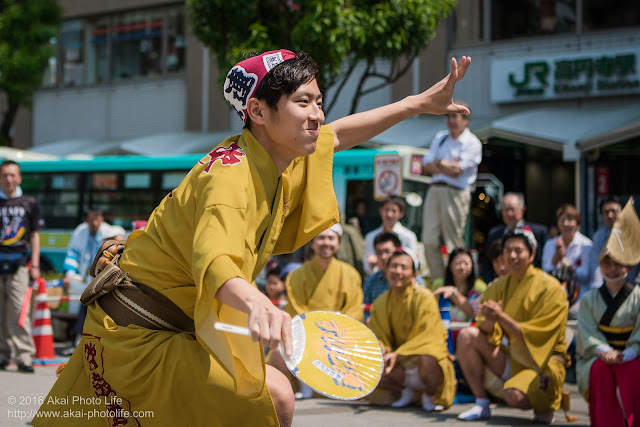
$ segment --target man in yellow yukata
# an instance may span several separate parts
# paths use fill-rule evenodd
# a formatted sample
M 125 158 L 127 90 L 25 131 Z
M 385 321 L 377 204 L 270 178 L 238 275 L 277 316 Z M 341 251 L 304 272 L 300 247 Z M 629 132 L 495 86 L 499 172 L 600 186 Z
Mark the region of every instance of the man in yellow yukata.
M 391 288 L 377 298 L 372 305 L 369 326 L 379 340 L 384 354 L 385 367 L 378 388 L 399 394 L 400 398 L 393 403 L 392 407 L 405 407 L 412 403 L 418 396 L 417 392 L 422 392 L 421 399 L 422 409 L 427 412 L 442 410 L 451 406 L 455 395 L 456 385 L 454 368 L 447 349 L 447 332 L 442 323 L 437 302 L 432 293 L 424 287 L 416 283 L 416 273 L 419 268 L 417 254 L 409 249 L 402 248 L 390 255 L 386 275 Z
M 339 312 L 363 322 L 363 295 L 360 274 L 355 268 L 348 264 L 335 258 L 343 231 L 341 224 L 335 224 L 311 240 L 310 247 L 313 252 L 313 258 L 289 274 L 286 279 L 288 303 L 284 310 L 292 317 L 311 311 L 330 311 Z M 279 369 L 283 374 L 288 374 L 288 370 L 278 350 L 270 354 L 269 364 Z M 300 390 L 294 397 L 299 398 L 311 398 L 314 390 L 300 381 Z
M 362 306 L 363 296 L 360 275 L 356 269 L 348 264 L 335 258 L 335 254 L 339 248 L 342 229 L 341 224 L 335 224 L 311 240 L 310 245 L 313 252 L 313 258 L 287 276 L 286 283 L 288 303 L 284 310 L 292 317 L 311 311 L 335 311 L 349 316 L 363 322 L 363 310 Z
M 474 406 L 457 417 L 463 420 L 469 421 L 490 418 L 489 397 L 485 388 L 514 408 L 534 410 L 534 423 L 550 424 L 553 420 L 553 411 L 559 408 L 562 396 L 561 392 L 565 376 L 565 364 L 566 346 L 564 341 L 568 310 L 567 298 L 558 280 L 532 265 L 538 245 L 532 232 L 526 228 L 509 231 L 502 239 L 504 260 L 510 271 L 507 275 L 500 277 L 485 291 L 475 327 L 466 328 L 460 331 L 457 341 L 457 357 L 466 380 L 476 399 Z
M 146 227 L 131 234 L 121 255 L 117 255 L 97 276 L 84 299 L 88 305 L 88 313 L 80 343 L 40 410 L 108 411 L 103 418 L 49 418 L 37 415 L 32 425 L 149 424 L 178 425 L 288 425 L 292 422 L 294 398 L 291 386 L 283 374 L 265 364 L 262 345 L 277 348 L 281 341 L 287 354 L 291 354 L 291 316 L 276 307 L 252 283 L 272 254 L 291 252 L 338 221 L 338 208 L 332 184 L 332 153 L 363 143 L 399 122 L 417 114 L 469 113 L 467 108 L 452 103 L 454 84 L 464 76 L 471 59 L 451 60 L 451 74 L 425 92 L 373 110 L 341 118 L 325 126 L 321 95 L 316 78 L 319 69 L 309 56 L 280 49 L 245 59 L 232 68 L 224 82 L 224 95 L 245 123 L 242 134 L 226 139 L 198 162 L 178 187 L 169 193 L 152 213 Z M 216 321 L 248 326 L 252 338 L 223 333 L 213 329 Z

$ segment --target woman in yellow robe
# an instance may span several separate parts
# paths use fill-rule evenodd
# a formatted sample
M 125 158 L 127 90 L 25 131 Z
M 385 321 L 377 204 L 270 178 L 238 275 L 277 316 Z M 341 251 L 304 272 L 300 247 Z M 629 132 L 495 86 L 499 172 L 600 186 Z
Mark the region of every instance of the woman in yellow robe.
M 317 68 L 310 58 L 280 49 L 241 61 L 230 71 L 225 82 L 225 95 L 247 125 L 241 135 L 228 139 L 202 158 L 178 187 L 168 194 L 151 216 L 145 229 L 131 234 L 119 266 L 133 279 L 160 293 L 171 304 L 194 321 L 194 334 L 149 329 L 128 323 L 118 325 L 97 300 L 89 306 L 83 338 L 40 410 L 81 411 L 79 417 L 35 417 L 33 425 L 147 424 L 174 425 L 265 425 L 290 424 L 293 411 L 293 394 L 271 370 L 265 368 L 261 346 L 247 337 L 230 335 L 213 330 L 217 320 L 250 327 L 253 340 L 275 348 L 281 341 L 290 352 L 290 319 L 251 284 L 271 255 L 293 251 L 338 220 L 338 210 L 332 186 L 332 152 L 356 146 L 408 117 L 421 113 L 468 112 L 466 108 L 450 103 L 455 83 L 465 74 L 470 60 L 452 61 L 452 74 L 423 94 L 378 109 L 344 118 L 323 127 L 322 96 L 315 79 Z M 90 418 L 83 413 L 112 410 Z M 271 400 L 271 384 L 277 385 L 278 394 Z M 274 402 L 285 414 L 274 411 Z

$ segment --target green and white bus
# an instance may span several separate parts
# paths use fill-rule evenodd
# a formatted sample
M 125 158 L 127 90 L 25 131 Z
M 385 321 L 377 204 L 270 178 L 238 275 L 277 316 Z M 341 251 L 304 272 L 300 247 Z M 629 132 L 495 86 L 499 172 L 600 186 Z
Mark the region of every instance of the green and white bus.
M 19 161 L 23 177 L 22 188 L 25 194 L 35 197 L 39 204 L 46 228 L 41 231 L 42 263 L 60 271 L 68 243 L 74 228 L 84 220 L 87 209 L 102 209 L 105 213 L 107 221 L 131 231 L 135 221 L 146 221 L 153 210 L 166 194 L 177 186 L 189 171 L 205 154 L 201 153 L 172 156 L 150 156 L 128 155 L 75 158 L 62 158 L 53 160 Z M 408 209 L 403 222 L 420 236 L 422 216 L 422 205 L 430 179 L 420 174 L 421 159 L 428 150 L 412 147 L 394 146 L 381 148 L 356 148 L 337 153 L 334 157 L 334 186 L 341 213 L 350 217 L 353 200 L 364 200 L 367 205 L 367 215 L 372 223 L 379 223 L 377 202 L 374 198 L 376 156 L 397 156 L 401 159 L 400 184 L 399 190 L 408 197 Z

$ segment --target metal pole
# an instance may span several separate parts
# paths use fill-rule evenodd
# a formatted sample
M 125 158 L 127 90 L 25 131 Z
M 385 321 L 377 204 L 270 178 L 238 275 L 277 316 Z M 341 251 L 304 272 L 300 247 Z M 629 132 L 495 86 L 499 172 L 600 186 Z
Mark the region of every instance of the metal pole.
M 209 51 L 208 47 L 203 47 L 202 82 L 202 126 L 201 130 L 205 133 L 208 132 L 209 97 L 209 55 Z

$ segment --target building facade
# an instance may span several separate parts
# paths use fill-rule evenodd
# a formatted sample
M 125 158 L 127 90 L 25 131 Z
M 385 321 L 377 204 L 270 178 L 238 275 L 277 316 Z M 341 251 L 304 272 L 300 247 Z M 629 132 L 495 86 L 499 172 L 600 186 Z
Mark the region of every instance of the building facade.
M 485 143 L 482 171 L 494 174 L 504 185 L 505 191 L 521 191 L 526 195 L 529 219 L 548 224 L 555 223 L 554 211 L 563 202 L 575 203 L 583 214 L 583 231 L 590 236 L 600 223 L 598 202 L 611 195 L 627 196 L 640 194 L 640 185 L 633 175 L 633 168 L 640 160 L 640 3 L 630 0 L 611 3 L 601 0 L 462 0 L 449 24 L 448 43 L 450 56 L 471 55 L 473 68 L 456 95 L 468 100 L 474 109 L 474 123 L 472 127 Z
M 471 128 L 484 142 L 481 174 L 472 211 L 472 239 L 481 244 L 485 231 L 499 221 L 498 208 L 502 191 L 521 191 L 526 195 L 528 219 L 550 225 L 554 222 L 554 210 L 563 202 L 575 203 L 584 215 L 583 229 L 589 236 L 600 221 L 597 211 L 598 201 L 610 195 L 639 195 L 640 182 L 632 178 L 633 166 L 640 161 L 640 69 L 640 2 L 627 0 L 612 3 L 601 0 L 460 0 L 454 14 L 438 26 L 438 33 L 428 49 L 415 61 L 412 71 L 395 84 L 365 96 L 359 109 L 376 107 L 429 87 L 446 73 L 450 57 L 471 56 L 473 61 L 469 74 L 456 88 L 456 98 L 467 100 L 473 109 Z M 215 60 L 189 30 L 183 1 L 155 0 L 60 0 L 64 20 L 59 37 L 52 41 L 55 51 L 41 89 L 35 94 L 32 112 L 20 111 L 14 130 L 15 146 L 45 152 L 104 152 L 105 147 L 137 146 L 142 154 L 177 154 L 185 135 L 209 135 L 212 143 L 240 130 L 241 124 L 223 100 Z M 428 147 L 435 133 L 446 126 L 441 117 L 412 118 L 376 138 L 372 143 Z M 344 115 L 357 81 L 356 76 L 341 94 L 344 99 L 327 119 L 331 120 Z M 207 142 L 190 145 L 204 150 Z

